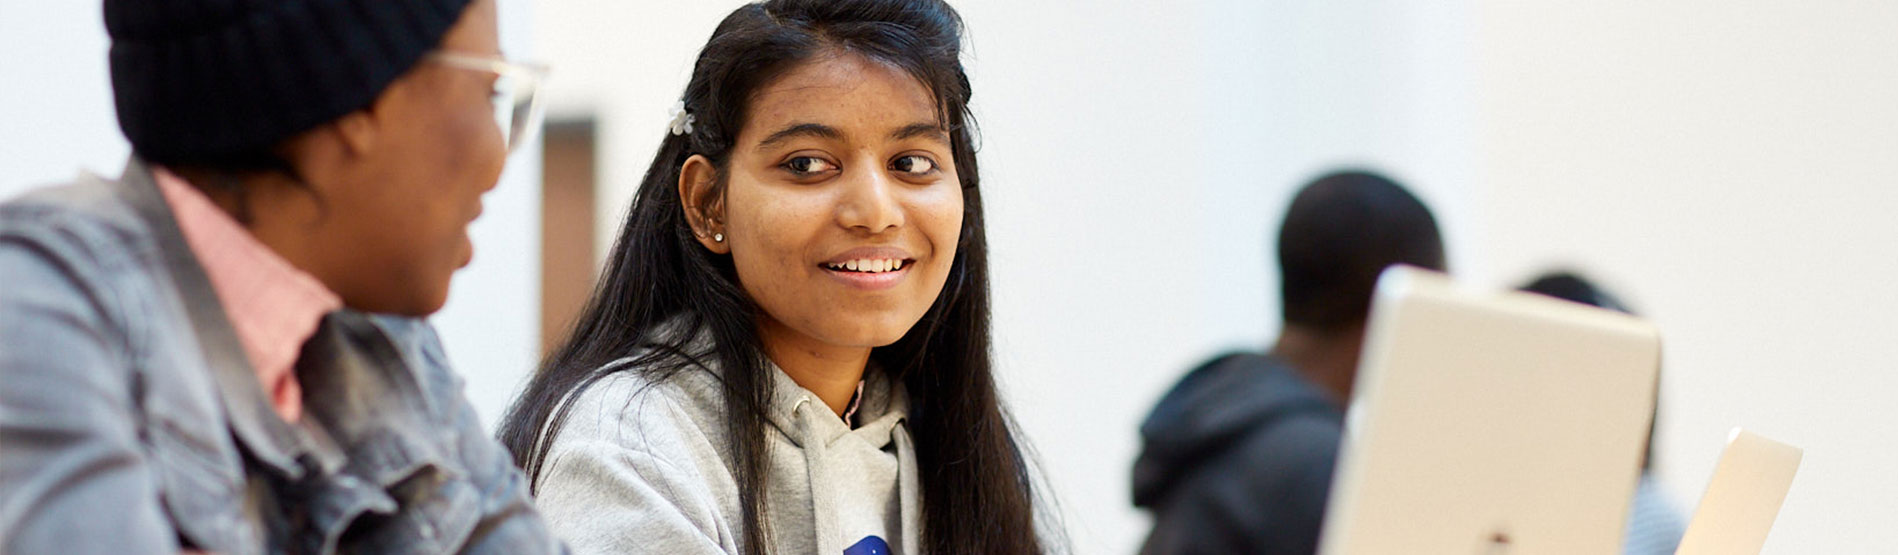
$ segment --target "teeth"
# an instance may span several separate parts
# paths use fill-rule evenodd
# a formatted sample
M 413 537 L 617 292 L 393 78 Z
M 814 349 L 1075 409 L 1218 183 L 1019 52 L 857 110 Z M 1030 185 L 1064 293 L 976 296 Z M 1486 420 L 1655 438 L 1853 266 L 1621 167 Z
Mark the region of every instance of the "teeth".
M 879 273 L 900 270 L 903 266 L 903 261 L 895 259 L 859 259 L 846 261 L 839 263 L 827 263 L 825 266 L 834 270 L 844 270 L 868 273 Z

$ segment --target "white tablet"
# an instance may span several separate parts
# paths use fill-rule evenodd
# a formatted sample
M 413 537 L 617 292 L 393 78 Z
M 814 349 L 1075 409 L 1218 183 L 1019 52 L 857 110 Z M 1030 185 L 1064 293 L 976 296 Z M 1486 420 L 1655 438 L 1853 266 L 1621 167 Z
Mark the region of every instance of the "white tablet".
M 1677 555 L 1709 555 L 1756 554 L 1760 552 L 1784 499 L 1790 488 L 1803 454 L 1801 449 L 1736 428 L 1732 432 L 1708 486 L 1677 550 Z
M 1384 272 L 1378 284 L 1319 549 L 1330 555 L 1409 553 L 1586 553 L 1618 553 L 1651 419 L 1660 353 L 1658 333 L 1652 325 L 1628 315 L 1532 294 L 1462 288 L 1441 274 L 1399 266 Z

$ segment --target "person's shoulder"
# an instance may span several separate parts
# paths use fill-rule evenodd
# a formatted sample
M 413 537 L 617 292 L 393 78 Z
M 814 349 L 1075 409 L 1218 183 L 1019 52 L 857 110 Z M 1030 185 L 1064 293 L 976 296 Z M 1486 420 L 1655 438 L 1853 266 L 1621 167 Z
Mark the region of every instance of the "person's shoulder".
M 462 390 L 465 382 L 450 364 L 438 335 L 432 325 L 422 318 L 383 314 L 361 313 L 346 308 L 338 315 L 364 318 L 387 338 L 417 382 L 421 384 L 432 403 L 433 410 L 440 412 L 452 411 L 465 401 Z
M 691 367 L 680 368 L 661 377 L 653 368 L 637 366 L 629 359 L 621 359 L 601 369 L 602 375 L 576 392 L 563 418 L 558 420 L 551 452 L 582 443 L 604 443 L 665 458 L 670 454 L 687 452 L 699 447 L 720 445 L 723 429 L 717 397 L 703 394 L 708 387 L 716 387 L 715 378 L 709 378 L 704 370 Z
M 1264 413 L 1233 438 L 1237 447 L 1228 452 L 1229 461 L 1262 469 L 1261 474 L 1308 477 L 1315 473 L 1327 474 L 1336 461 L 1338 451 L 1343 441 L 1344 425 L 1342 412 L 1289 368 L 1263 369 L 1275 375 L 1265 378 L 1254 378 L 1255 383 L 1249 385 L 1254 395 L 1271 399 L 1262 402 Z
M 1326 413 L 1329 408 L 1322 395 L 1287 365 L 1275 357 L 1258 353 L 1235 352 L 1214 357 L 1194 367 L 1161 398 L 1143 425 L 1143 434 L 1152 440 L 1170 437 L 1192 441 L 1209 438 L 1225 439 L 1235 434 L 1242 434 L 1286 416 L 1309 412 Z
M 110 265 L 116 261 L 132 261 L 137 253 L 150 248 L 150 234 L 147 225 L 124 199 L 116 182 L 91 174 L 83 174 L 69 182 L 35 189 L 0 203 L 0 241 L 25 246 L 43 255 L 55 257 L 67 265 L 99 264 Z
M 1209 464 L 1213 472 L 1230 480 L 1225 487 L 1235 488 L 1256 499 L 1269 499 L 1281 506 L 1278 513 L 1321 513 L 1335 469 L 1342 440 L 1342 423 L 1316 414 L 1299 414 L 1276 419 L 1251 431 L 1240 440 L 1237 447 Z
M 1291 412 L 1249 432 L 1246 444 L 1249 451 L 1270 453 L 1279 458 L 1322 461 L 1327 464 L 1334 460 L 1343 437 L 1343 421 L 1335 415 L 1319 411 Z
M 27 228 L 22 224 L 80 226 L 85 225 L 102 227 L 133 228 L 138 218 L 119 192 L 121 188 L 116 181 L 87 172 L 82 172 L 72 180 L 41 186 L 0 202 L 0 213 L 5 215 L 0 221 L 6 223 L 8 228 L 14 230 Z
M 1279 358 L 1264 353 L 1237 351 L 1220 354 L 1210 358 L 1191 368 L 1175 388 L 1185 391 L 1195 390 L 1228 391 L 1233 387 L 1252 388 L 1263 386 L 1284 387 L 1288 377 L 1295 378 L 1297 373 Z
M 87 173 L 66 184 L 42 188 L 0 202 L 0 284 L 0 305 L 14 307 L 27 305 L 62 311 L 83 319 L 96 319 L 99 325 L 123 337 L 163 315 L 171 315 L 176 304 L 167 302 L 169 277 L 163 270 L 164 259 L 149 226 L 121 194 L 123 188 L 114 182 Z M 51 319 L 28 324 L 56 324 Z
M 657 546 L 696 552 L 733 547 L 741 499 L 726 444 L 723 420 L 708 417 L 712 411 L 692 403 L 695 377 L 691 371 L 661 372 L 668 367 L 628 365 L 634 361 L 623 359 L 605 367 L 598 379 L 569 397 L 564 417 L 553 425 L 544 461 L 536 477 L 537 503 L 556 533 L 582 551 L 636 551 Z

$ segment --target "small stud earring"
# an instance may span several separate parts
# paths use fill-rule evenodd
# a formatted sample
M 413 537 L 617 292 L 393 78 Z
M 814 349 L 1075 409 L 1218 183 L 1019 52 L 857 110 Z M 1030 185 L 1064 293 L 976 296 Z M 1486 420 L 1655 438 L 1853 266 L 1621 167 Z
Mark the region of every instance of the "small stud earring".
M 715 242 L 723 242 L 724 237 L 722 233 L 715 233 L 713 238 Z

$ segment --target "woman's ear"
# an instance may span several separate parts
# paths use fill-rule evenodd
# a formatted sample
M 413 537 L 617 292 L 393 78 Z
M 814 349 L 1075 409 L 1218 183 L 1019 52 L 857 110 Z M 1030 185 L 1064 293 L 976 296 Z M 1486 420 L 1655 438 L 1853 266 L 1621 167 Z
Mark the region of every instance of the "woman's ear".
M 729 254 L 730 248 L 725 236 L 722 191 L 715 191 L 718 180 L 717 170 L 710 161 L 701 155 L 692 155 L 682 166 L 678 183 L 679 195 L 687 220 L 699 242 L 710 251 L 720 254 Z

